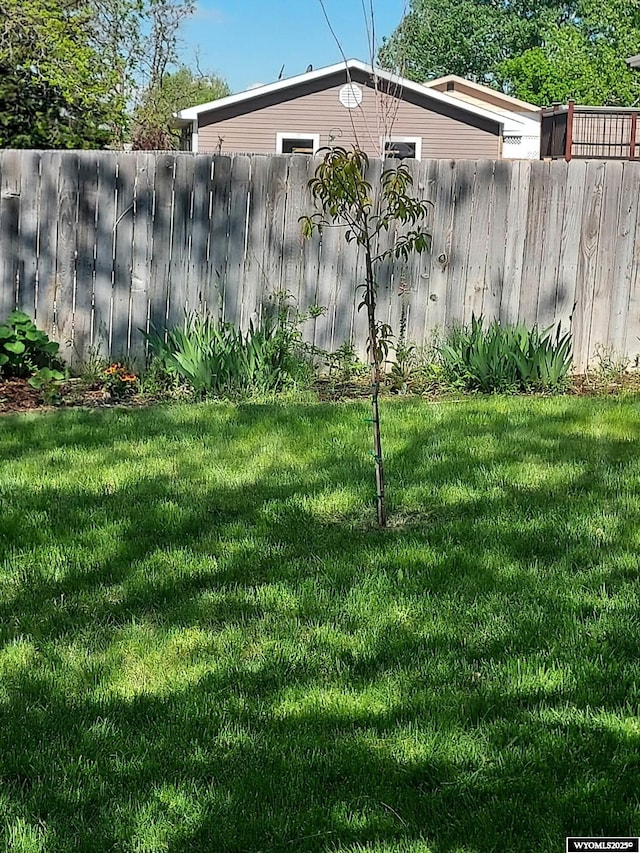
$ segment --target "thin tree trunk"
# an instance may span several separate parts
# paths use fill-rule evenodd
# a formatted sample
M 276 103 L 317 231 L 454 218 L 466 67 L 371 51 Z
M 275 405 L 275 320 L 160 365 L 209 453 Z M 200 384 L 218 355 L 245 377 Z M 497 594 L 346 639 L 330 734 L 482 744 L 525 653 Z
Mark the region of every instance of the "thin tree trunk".
M 367 244 L 365 248 L 366 266 L 366 303 L 368 316 L 369 336 L 369 347 L 371 360 L 372 378 L 372 417 L 376 488 L 376 503 L 377 519 L 379 527 L 386 527 L 387 521 L 385 498 L 385 486 L 378 399 L 381 380 L 380 352 L 378 345 L 375 313 L 376 301 L 375 285 L 370 248 Z

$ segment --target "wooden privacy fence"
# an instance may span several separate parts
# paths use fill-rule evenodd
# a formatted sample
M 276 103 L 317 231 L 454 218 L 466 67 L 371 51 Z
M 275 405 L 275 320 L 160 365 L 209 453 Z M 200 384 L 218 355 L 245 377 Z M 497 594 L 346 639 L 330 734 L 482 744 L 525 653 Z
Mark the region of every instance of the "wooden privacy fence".
M 325 314 L 306 320 L 302 333 L 313 344 L 329 351 L 352 339 L 362 354 L 366 345 L 366 320 L 356 311 L 363 274 L 362 256 L 337 228 L 303 241 L 298 218 L 312 209 L 307 183 L 317 163 L 312 157 L 218 156 L 175 153 L 52 152 L 0 151 L 0 319 L 17 306 L 60 342 L 70 361 L 78 364 L 96 351 L 104 357 L 140 360 L 144 354 L 143 329 L 181 324 L 187 310 L 202 308 L 217 312 L 223 320 L 246 326 L 278 292 L 290 294 L 302 312 L 314 304 L 326 307 Z M 599 344 L 634 359 L 640 348 L 640 281 L 636 232 L 640 194 L 640 163 L 588 161 L 563 162 L 434 160 L 411 164 L 417 192 L 434 203 L 429 227 L 433 235 L 432 254 L 383 265 L 379 283 L 380 317 L 398 333 L 404 317 L 407 340 L 428 344 L 436 330 L 471 319 L 472 314 L 547 327 L 557 322 L 572 330 L 576 368 L 584 368 Z M 383 165 L 375 161 L 369 168 L 374 183 Z

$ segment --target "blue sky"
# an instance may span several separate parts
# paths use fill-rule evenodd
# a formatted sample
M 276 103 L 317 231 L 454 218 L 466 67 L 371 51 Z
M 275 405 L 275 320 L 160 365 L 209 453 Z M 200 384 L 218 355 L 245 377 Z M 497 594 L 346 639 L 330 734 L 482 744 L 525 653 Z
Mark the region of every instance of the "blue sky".
M 303 73 L 310 64 L 318 68 L 341 61 L 341 54 L 325 20 L 319 0 L 199 0 L 195 14 L 182 30 L 183 44 L 181 60 L 194 67 L 196 55 L 202 72 L 216 72 L 226 79 L 233 92 L 242 91 L 255 84 L 274 82 L 284 64 L 284 78 Z M 327 13 L 347 57 L 367 61 L 369 57 L 368 39 L 363 8 L 369 9 L 371 0 L 324 0 Z M 376 26 L 376 41 L 379 46 L 382 36 L 389 36 L 400 21 L 407 4 L 406 0 L 373 0 Z

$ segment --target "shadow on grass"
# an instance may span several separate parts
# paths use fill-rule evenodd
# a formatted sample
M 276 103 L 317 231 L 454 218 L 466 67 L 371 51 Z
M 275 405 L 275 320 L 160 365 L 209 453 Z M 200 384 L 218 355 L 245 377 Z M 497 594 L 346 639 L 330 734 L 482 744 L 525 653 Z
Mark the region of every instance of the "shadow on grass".
M 390 410 L 388 468 L 398 515 L 428 503 L 430 522 L 382 532 L 349 523 L 368 494 L 371 466 L 359 447 L 365 407 L 220 407 L 5 420 L 8 457 L 35 472 L 32 490 L 21 481 L 2 486 L 3 595 L 0 601 L 0 743 L 3 816 L 41 826 L 42 850 L 257 851 L 403 850 L 466 851 L 560 849 L 564 836 L 640 833 L 637 775 L 640 765 L 637 552 L 639 465 L 631 435 L 640 421 L 632 407 L 598 409 L 599 431 L 576 400 L 545 402 L 543 408 L 477 403 L 434 411 L 410 404 Z M 146 453 L 150 461 L 142 476 L 110 478 L 112 466 L 135 466 Z M 98 470 L 89 478 L 83 471 L 88 457 Z

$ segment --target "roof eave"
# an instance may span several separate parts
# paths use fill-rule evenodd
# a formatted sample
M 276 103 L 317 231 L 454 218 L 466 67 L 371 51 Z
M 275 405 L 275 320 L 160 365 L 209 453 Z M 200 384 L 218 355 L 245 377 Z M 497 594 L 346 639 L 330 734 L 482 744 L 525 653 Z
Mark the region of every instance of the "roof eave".
M 244 102 L 249 102 L 253 99 L 290 88 L 302 83 L 320 79 L 342 71 L 358 70 L 364 73 L 374 74 L 392 84 L 413 92 L 427 99 L 453 106 L 462 111 L 490 121 L 502 127 L 504 123 L 502 119 L 487 109 L 466 104 L 445 94 L 376 67 L 357 60 L 352 59 L 280 81 L 183 110 L 174 114 L 176 118 L 192 121 L 197 119 L 203 113 L 217 111 L 229 106 Z
M 483 84 L 480 84 L 454 74 L 445 75 L 445 76 L 424 82 L 422 85 L 428 88 L 431 88 L 437 85 L 450 82 L 458 82 L 468 86 L 473 90 L 480 92 L 488 90 L 493 93 L 495 97 L 503 99 L 507 104 L 511 105 L 515 108 L 521 108 L 527 111 L 538 112 L 542 109 L 538 106 L 510 96 Z

